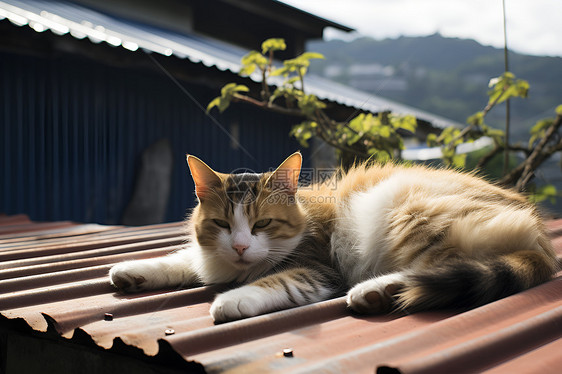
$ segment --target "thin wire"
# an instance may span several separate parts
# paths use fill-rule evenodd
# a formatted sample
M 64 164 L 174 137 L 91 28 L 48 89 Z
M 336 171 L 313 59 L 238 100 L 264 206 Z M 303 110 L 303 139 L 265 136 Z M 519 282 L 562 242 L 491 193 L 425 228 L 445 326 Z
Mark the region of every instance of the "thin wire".
M 505 132 L 505 142 L 506 146 L 504 150 L 504 158 L 503 173 L 504 177 L 507 174 L 509 166 L 509 149 L 510 123 L 510 101 L 508 98 L 505 103 L 506 107 Z M 508 58 L 507 29 L 506 20 L 506 13 L 505 0 L 502 1 L 503 17 L 503 22 L 504 44 L 504 69 L 506 73 L 509 71 Z
M 148 53 L 149 57 L 153 62 L 184 94 L 214 123 L 223 133 L 227 135 L 230 140 L 250 158 L 258 165 L 260 164 L 257 159 L 251 155 L 249 151 L 244 147 L 240 143 L 237 139 L 232 136 L 228 130 L 222 125 L 211 115 L 207 111 L 187 89 L 165 68 L 156 60 L 152 54 Z

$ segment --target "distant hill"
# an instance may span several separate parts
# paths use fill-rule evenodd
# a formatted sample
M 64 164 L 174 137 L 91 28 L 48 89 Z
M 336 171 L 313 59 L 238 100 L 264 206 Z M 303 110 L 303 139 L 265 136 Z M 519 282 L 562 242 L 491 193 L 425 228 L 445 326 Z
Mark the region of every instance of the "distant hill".
M 350 42 L 336 40 L 325 42 L 313 42 L 308 45 L 308 50 L 323 53 L 327 59 L 315 61 L 310 71 L 337 81 L 464 123 L 467 117 L 486 106 L 489 79 L 501 75 L 504 69 L 503 50 L 482 45 L 472 40 L 448 38 L 435 34 L 427 37 L 400 37 L 396 39 L 375 40 L 370 38 L 363 38 Z M 529 98 L 512 103 L 512 125 L 515 138 L 525 138 L 530 126 L 538 119 L 554 115 L 554 108 L 562 102 L 562 58 L 529 56 L 510 52 L 509 59 L 510 69 L 517 77 L 528 80 L 531 86 Z M 497 127 L 503 127 L 504 109 L 496 108 L 486 122 Z

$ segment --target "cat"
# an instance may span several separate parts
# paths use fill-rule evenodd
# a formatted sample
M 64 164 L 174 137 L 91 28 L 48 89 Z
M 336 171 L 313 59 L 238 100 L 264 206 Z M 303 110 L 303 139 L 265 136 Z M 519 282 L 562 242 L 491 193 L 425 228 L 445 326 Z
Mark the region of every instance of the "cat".
M 164 257 L 123 262 L 110 269 L 110 282 L 120 290 L 127 292 L 200 284 L 234 284 L 239 286 L 216 296 L 209 313 L 217 323 L 230 321 L 312 303 L 345 294 L 348 306 L 358 313 L 414 312 L 439 308 L 469 308 L 481 305 L 548 281 L 560 266 L 536 209 L 520 194 L 491 184 L 473 175 L 452 170 L 393 164 L 362 164 L 337 174 L 331 180 L 304 188 L 297 186 L 303 157 L 297 152 L 287 158 L 275 171 L 263 173 L 223 174 L 214 171 L 198 158 L 188 155 L 187 160 L 194 182 L 198 203 L 186 221 L 189 240 L 185 248 Z

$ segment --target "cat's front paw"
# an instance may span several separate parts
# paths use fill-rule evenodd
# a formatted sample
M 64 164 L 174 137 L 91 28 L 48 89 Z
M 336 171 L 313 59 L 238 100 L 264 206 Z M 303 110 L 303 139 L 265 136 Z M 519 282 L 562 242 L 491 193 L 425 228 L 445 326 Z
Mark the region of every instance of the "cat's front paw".
M 264 312 L 264 298 L 268 296 L 263 294 L 263 290 L 258 287 L 252 286 L 243 286 L 243 287 L 226 292 L 217 296 L 210 308 L 210 313 L 216 323 L 231 321 L 255 316 Z
M 148 276 L 142 263 L 136 262 L 123 262 L 112 267 L 109 273 L 110 281 L 112 285 L 122 291 L 129 292 L 136 292 L 148 289 L 150 288 L 149 283 L 147 280 Z
M 348 291 L 347 298 L 347 304 L 350 308 L 359 313 L 365 314 L 386 313 L 392 310 L 394 300 L 394 296 L 398 293 L 402 286 L 403 277 L 400 273 L 395 273 L 379 277 L 362 282 L 358 284 Z

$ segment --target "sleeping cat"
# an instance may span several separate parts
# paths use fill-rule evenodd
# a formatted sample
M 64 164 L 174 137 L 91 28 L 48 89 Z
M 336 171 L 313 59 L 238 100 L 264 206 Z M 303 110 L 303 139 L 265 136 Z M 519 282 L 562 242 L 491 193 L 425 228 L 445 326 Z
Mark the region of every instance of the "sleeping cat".
M 490 184 L 474 176 L 450 170 L 439 170 L 418 166 L 408 167 L 391 164 L 357 166 L 325 183 L 298 189 L 298 182 L 302 158 L 298 152 L 286 159 L 275 171 L 261 174 L 224 174 L 216 172 L 196 157 L 187 156 L 199 203 L 187 220 L 187 231 L 190 239 L 185 248 L 163 257 L 126 262 L 115 265 L 110 272 L 111 283 L 119 289 L 129 292 L 176 286 L 227 283 L 241 286 L 218 295 L 209 310 L 215 322 L 229 321 L 316 302 L 346 293 L 349 308 L 361 313 L 383 313 L 395 310 L 412 312 L 437 308 L 467 308 L 484 304 L 545 282 L 557 271 L 558 263 L 542 223 L 534 207 L 519 194 Z

